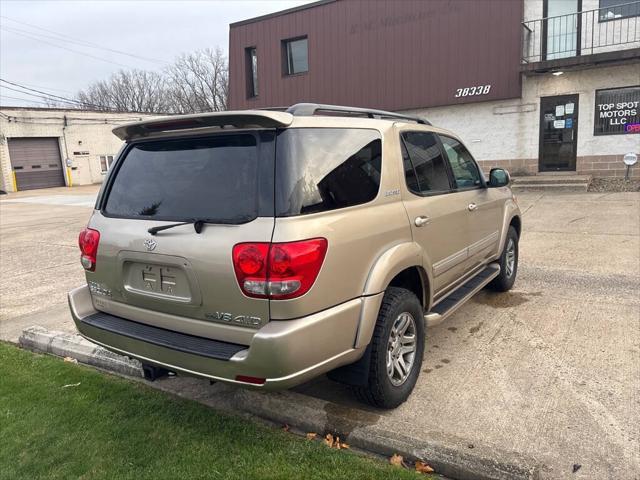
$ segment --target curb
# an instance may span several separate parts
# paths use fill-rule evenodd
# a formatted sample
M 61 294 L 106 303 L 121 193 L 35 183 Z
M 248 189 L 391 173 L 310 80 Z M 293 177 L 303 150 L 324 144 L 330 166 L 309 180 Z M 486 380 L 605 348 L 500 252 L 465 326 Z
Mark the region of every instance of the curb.
M 541 478 L 542 466 L 535 460 L 519 454 L 481 446 L 471 445 L 461 439 L 428 432 L 428 439 L 415 439 L 383 428 L 375 424 L 379 415 L 358 410 L 358 416 L 370 417 L 354 421 L 351 414 L 354 409 L 337 405 L 327 401 L 290 391 L 276 392 L 264 392 L 230 387 L 228 392 L 223 395 L 234 411 L 249 414 L 281 425 L 286 424 L 302 432 L 331 433 L 338 434 L 353 447 L 387 457 L 395 453 L 402 455 L 405 459 L 425 461 L 439 473 L 458 480 L 537 480 Z M 24 329 L 18 341 L 22 347 L 33 351 L 74 358 L 80 362 L 126 376 L 143 377 L 141 362 L 111 352 L 90 342 L 79 335 L 53 331 L 37 326 Z M 203 403 L 201 397 L 191 399 Z
M 142 366 L 140 362 L 111 352 L 85 339 L 79 335 L 55 331 L 51 331 L 39 326 L 34 326 L 24 329 L 18 340 L 20 346 L 26 349 L 39 352 L 52 354 L 57 356 L 74 358 L 80 362 L 127 376 L 138 377 L 143 377 Z

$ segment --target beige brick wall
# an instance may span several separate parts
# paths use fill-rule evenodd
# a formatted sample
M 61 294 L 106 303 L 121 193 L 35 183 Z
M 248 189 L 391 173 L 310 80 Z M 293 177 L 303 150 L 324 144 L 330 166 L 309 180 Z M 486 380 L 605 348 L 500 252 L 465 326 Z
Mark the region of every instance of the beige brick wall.
M 9 138 L 30 137 L 53 137 L 58 139 L 63 166 L 67 158 L 72 159 L 71 182 L 75 185 L 101 183 L 104 177 L 100 165 L 99 155 L 115 155 L 123 143 L 112 133 L 112 129 L 121 124 L 154 117 L 152 115 L 142 114 L 93 112 L 89 111 L 53 109 L 37 109 L 6 107 L 0 107 L 0 164 L 2 189 L 6 191 L 14 191 L 12 170 L 8 147 Z M 68 186 L 69 182 L 65 168 L 65 179 Z M 85 155 L 74 154 L 84 152 L 88 153 Z
M 622 161 L 622 155 L 595 155 L 587 156 L 577 157 L 575 174 L 582 175 L 591 175 L 594 177 L 616 177 L 620 178 L 625 177 L 626 167 Z M 538 159 L 503 159 L 501 160 L 487 160 L 479 162 L 480 166 L 487 175 L 491 169 L 496 167 L 503 168 L 509 171 L 511 175 L 536 175 L 538 171 Z M 636 179 L 640 179 L 640 163 L 630 169 L 630 178 Z
M 640 134 L 594 136 L 595 90 L 600 89 L 638 85 L 639 63 L 610 67 L 603 67 L 567 72 L 560 76 L 548 74 L 523 78 L 522 97 L 517 99 L 411 110 L 407 112 L 428 118 L 434 125 L 448 129 L 460 136 L 477 160 L 484 165 L 504 166 L 513 172 L 521 168 L 532 173 L 537 173 L 539 146 L 540 97 L 570 94 L 579 94 L 579 109 L 577 147 L 577 166 L 580 173 L 580 158 L 611 157 L 621 164 L 623 155 L 629 152 L 640 153 Z M 610 174 L 617 175 L 617 169 L 594 169 L 593 175 Z

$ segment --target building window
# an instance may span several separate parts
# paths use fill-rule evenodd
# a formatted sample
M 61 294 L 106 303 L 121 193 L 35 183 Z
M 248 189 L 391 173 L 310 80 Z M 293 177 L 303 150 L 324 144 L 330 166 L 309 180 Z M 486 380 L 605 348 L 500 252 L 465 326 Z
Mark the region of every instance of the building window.
M 257 68 L 258 66 L 257 51 L 256 47 L 250 47 L 245 49 L 245 57 L 247 77 L 247 97 L 249 98 L 258 97 L 258 79 Z
M 308 40 L 306 36 L 301 38 L 290 39 L 282 41 L 283 49 L 283 58 L 284 74 L 289 75 L 303 73 L 308 71 Z
M 635 2 L 631 3 L 625 0 L 599 0 L 599 9 L 600 7 L 599 18 L 600 21 L 606 21 L 637 16 L 640 16 L 640 2 Z
M 107 173 L 112 164 L 114 159 L 114 155 L 100 155 L 99 158 L 100 158 L 100 162 L 101 172 L 103 173 Z

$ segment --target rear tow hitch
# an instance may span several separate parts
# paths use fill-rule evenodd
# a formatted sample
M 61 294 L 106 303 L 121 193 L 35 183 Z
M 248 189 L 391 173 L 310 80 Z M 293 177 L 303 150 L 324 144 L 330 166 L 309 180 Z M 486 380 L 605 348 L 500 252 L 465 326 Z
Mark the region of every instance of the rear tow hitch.
M 147 364 L 142 364 L 143 371 L 145 379 L 149 381 L 154 381 L 163 377 L 167 376 L 171 373 L 174 373 L 166 369 L 159 367 Z

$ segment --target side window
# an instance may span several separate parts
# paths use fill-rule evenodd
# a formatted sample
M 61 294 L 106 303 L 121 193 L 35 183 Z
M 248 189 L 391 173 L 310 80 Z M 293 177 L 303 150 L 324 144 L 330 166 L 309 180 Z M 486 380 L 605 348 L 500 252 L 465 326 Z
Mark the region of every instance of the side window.
M 404 142 L 401 142 L 401 146 L 403 161 L 403 167 L 407 186 L 410 191 L 418 193 L 420 192 L 420 187 L 418 183 L 416 174 L 406 148 Z
M 404 132 L 402 136 L 404 145 L 403 156 L 405 175 L 408 187 L 413 193 L 424 194 L 449 191 L 451 187 L 443 156 L 435 135 L 429 132 Z
M 442 143 L 450 164 L 457 187 L 461 189 L 470 188 L 475 188 L 481 184 L 481 180 L 480 173 L 476 164 L 468 150 L 458 141 L 450 137 L 444 136 L 440 136 Z
M 276 214 L 283 217 L 309 214 L 349 207 L 370 202 L 378 195 L 382 170 L 382 145 L 379 133 L 372 130 L 360 129 L 312 128 L 289 128 L 278 133 L 276 152 Z

